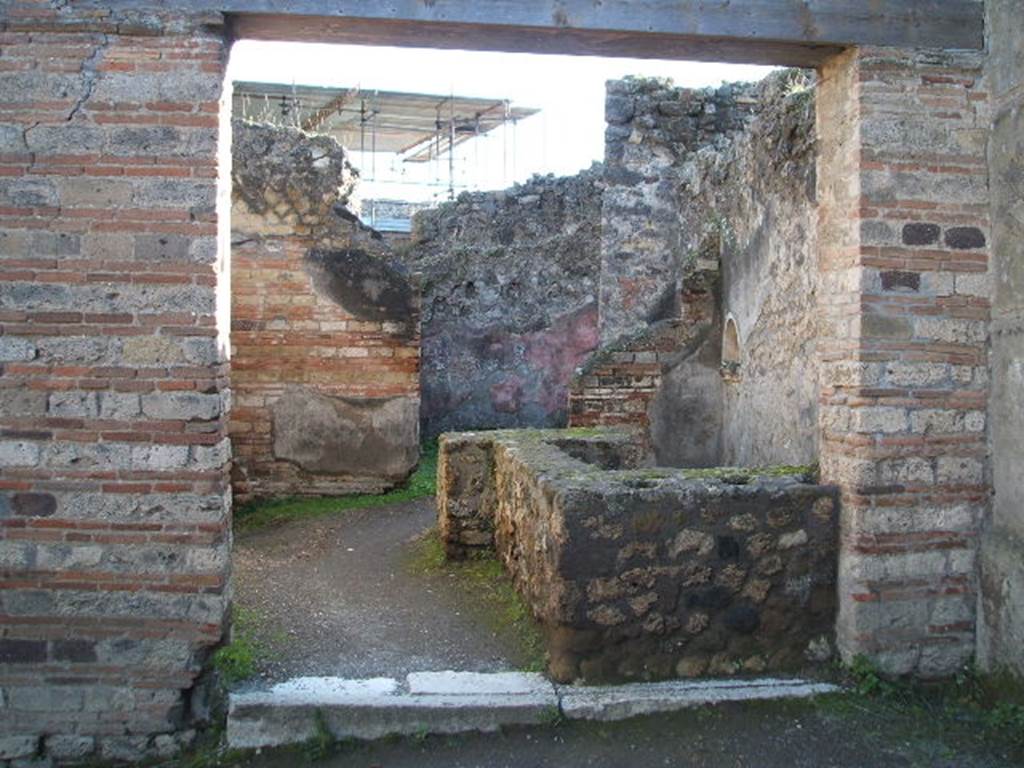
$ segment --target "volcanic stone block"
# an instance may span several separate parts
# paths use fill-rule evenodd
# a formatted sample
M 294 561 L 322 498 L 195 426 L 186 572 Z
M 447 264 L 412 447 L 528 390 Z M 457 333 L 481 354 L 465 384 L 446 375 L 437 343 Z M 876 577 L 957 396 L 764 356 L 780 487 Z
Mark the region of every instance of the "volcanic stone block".
M 902 240 L 905 245 L 931 245 L 937 243 L 940 235 L 940 229 L 938 225 L 927 223 L 912 223 L 904 225 L 902 233 Z
M 394 477 L 406 476 L 414 467 L 419 457 L 418 401 L 411 397 L 403 397 L 357 400 L 329 396 L 301 386 L 295 386 L 287 389 L 271 409 L 273 421 L 273 450 L 276 458 L 292 462 L 308 472 L 330 474 L 379 474 Z

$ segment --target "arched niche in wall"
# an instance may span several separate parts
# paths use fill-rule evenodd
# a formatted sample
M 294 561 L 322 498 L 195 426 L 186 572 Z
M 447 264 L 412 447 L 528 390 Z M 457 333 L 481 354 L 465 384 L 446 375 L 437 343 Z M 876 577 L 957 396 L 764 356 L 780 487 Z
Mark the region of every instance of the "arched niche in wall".
M 741 353 L 739 329 L 734 317 L 729 312 L 726 316 L 722 339 L 721 368 L 722 377 L 726 381 L 736 381 L 740 380 L 741 360 Z

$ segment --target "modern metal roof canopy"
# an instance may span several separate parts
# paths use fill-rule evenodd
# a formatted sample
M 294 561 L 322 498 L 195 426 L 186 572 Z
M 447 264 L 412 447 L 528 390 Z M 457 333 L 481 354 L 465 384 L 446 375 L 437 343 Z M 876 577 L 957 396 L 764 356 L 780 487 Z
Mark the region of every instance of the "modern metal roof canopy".
M 347 148 L 364 152 L 396 153 L 406 162 L 425 162 L 448 153 L 456 146 L 501 126 L 536 114 L 540 110 L 511 106 L 507 100 L 369 90 L 363 91 L 356 87 L 323 87 L 244 82 L 234 84 L 234 114 L 246 119 L 296 127 L 309 131 L 330 135 Z

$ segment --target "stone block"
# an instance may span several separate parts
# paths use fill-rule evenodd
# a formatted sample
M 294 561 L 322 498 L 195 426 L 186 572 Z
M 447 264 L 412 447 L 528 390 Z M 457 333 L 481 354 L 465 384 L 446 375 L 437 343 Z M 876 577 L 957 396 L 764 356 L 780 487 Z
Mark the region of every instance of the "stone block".
M 0 179 L 0 203 L 8 207 L 34 208 L 39 207 L 57 207 L 59 203 L 59 196 L 55 183 L 50 179 L 31 176 L 19 177 L 7 177 Z
M 983 232 L 976 227 L 954 227 L 946 230 L 944 234 L 944 241 L 947 247 L 957 250 L 969 250 L 985 248 L 987 244 L 986 238 Z
M 146 394 L 141 397 L 141 409 L 144 416 L 156 419 L 185 420 L 212 420 L 223 414 L 221 395 L 179 392 L 162 392 L 154 394 Z
M 907 429 L 907 413 L 905 409 L 892 407 L 862 407 L 853 410 L 850 428 L 855 431 L 865 433 L 898 433 Z
M 41 449 L 38 444 L 26 441 L 12 440 L 1 440 L 0 445 L 0 467 L 32 467 L 38 465 L 41 455 Z
M 14 336 L 9 336 L 5 335 L 0 337 L 0 362 L 24 362 L 33 360 L 36 356 L 36 346 L 32 341 Z
M 872 313 L 861 315 L 860 320 L 861 334 L 867 338 L 897 338 L 908 339 L 914 336 L 914 325 L 911 320 L 905 317 L 894 316 Z
M 984 463 L 979 459 L 967 457 L 947 456 L 940 456 L 936 461 L 936 481 L 940 483 L 959 484 L 980 484 L 984 482 Z
M 149 742 L 148 736 L 106 736 L 101 740 L 99 753 L 100 757 L 105 760 L 120 762 L 136 763 L 147 757 Z
M 974 345 L 985 342 L 988 335 L 988 323 L 984 321 L 934 317 L 918 317 L 913 321 L 914 333 L 918 337 L 955 344 Z
M 517 683 L 505 674 L 496 682 L 488 682 L 486 674 L 475 680 L 484 690 L 466 691 L 461 673 L 429 673 L 412 683 L 419 691 L 403 693 L 395 680 L 379 679 L 361 681 L 330 678 L 303 678 L 278 685 L 264 691 L 231 695 L 227 726 L 227 741 L 232 748 L 253 748 L 303 742 L 315 733 L 318 722 L 324 722 L 335 738 L 374 739 L 396 734 L 437 733 L 455 733 L 471 731 L 494 731 L 503 726 L 543 723 L 558 706 L 558 699 L 551 684 Z
M 408 692 L 413 695 L 450 695 L 454 696 L 477 695 L 501 695 L 516 696 L 525 695 L 548 696 L 554 692 L 552 685 L 544 676 L 536 673 L 511 672 L 487 673 L 445 671 L 412 673 L 407 678 Z
M 131 207 L 135 191 L 138 186 L 135 182 L 128 180 L 81 176 L 61 179 L 58 186 L 61 205 L 70 208 L 76 207 L 102 209 Z
M 168 366 L 183 362 L 182 341 L 159 336 L 136 336 L 124 340 L 122 347 L 122 352 L 124 361 L 131 364 Z
M 11 495 L 10 506 L 15 515 L 26 517 L 47 517 L 52 515 L 56 512 L 57 506 L 56 498 L 51 494 L 34 492 L 21 492 Z
M 410 397 L 359 400 L 328 396 L 306 387 L 289 387 L 271 408 L 273 423 L 273 450 L 276 458 L 292 462 L 308 472 L 322 473 L 376 474 L 392 477 L 404 477 L 414 468 L 419 456 L 419 426 L 418 399 Z
M 189 447 L 176 445 L 142 445 L 131 448 L 130 462 L 132 470 L 160 472 L 186 468 L 189 461 Z
M 39 734 L 26 734 L 24 735 L 10 735 L 0 736 L 0 759 L 9 760 L 33 756 L 37 752 L 40 739 Z
M 912 272 L 892 270 L 880 272 L 882 291 L 900 291 L 917 292 L 920 288 L 920 273 Z
M 82 418 L 96 418 L 99 414 L 99 394 L 94 392 L 84 392 L 68 391 L 50 393 L 47 411 L 55 417 Z
M 6 638 L 0 638 L 0 663 L 11 664 L 23 664 L 37 662 L 45 662 L 47 657 L 47 646 L 45 641 L 41 640 Z
M 903 225 L 903 245 L 910 246 L 932 246 L 939 242 L 939 237 L 942 231 L 938 224 L 914 223 Z
M 19 417 L 34 416 L 39 417 L 45 414 L 47 407 L 47 396 L 45 392 L 41 392 L 22 389 L 1 389 L 0 394 L 0 412 L 13 417 Z
M 711 680 L 696 682 L 665 682 L 612 686 L 558 687 L 562 712 L 567 719 L 577 720 L 615 721 L 645 715 L 729 702 L 805 698 L 836 692 L 841 689 L 832 684 L 793 679 L 777 679 L 768 678 L 744 681 Z
M 95 752 L 95 738 L 91 736 L 63 735 L 52 735 L 45 738 L 45 753 L 58 762 L 78 762 L 84 760 Z

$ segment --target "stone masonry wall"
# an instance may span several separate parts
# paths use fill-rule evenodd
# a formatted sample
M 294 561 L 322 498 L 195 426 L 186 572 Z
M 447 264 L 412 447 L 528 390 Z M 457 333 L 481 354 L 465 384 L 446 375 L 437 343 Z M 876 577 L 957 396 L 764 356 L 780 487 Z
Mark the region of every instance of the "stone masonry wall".
M 891 674 L 951 675 L 975 653 L 978 537 L 990 494 L 986 433 L 988 389 L 987 346 L 989 315 L 989 193 L 985 151 L 990 120 L 982 57 L 978 53 L 861 49 L 840 56 L 822 69 L 818 91 L 819 166 L 818 171 L 821 342 L 820 456 L 823 479 L 843 488 L 840 563 L 838 641 L 845 660 L 862 653 Z
M 306 135 L 297 130 L 236 122 L 234 128 L 232 239 L 232 384 L 234 404 L 229 428 L 234 449 L 233 484 L 236 500 L 275 495 L 320 495 L 383 491 L 406 477 L 419 459 L 418 298 L 413 285 L 372 231 L 363 228 L 345 206 L 357 180 L 340 145 L 328 137 Z
M 659 310 L 677 319 L 655 323 L 650 331 L 628 335 L 602 348 L 573 392 L 572 424 L 631 423 L 649 436 L 659 464 L 669 466 L 762 465 L 816 461 L 818 383 L 816 345 L 818 333 L 813 75 L 793 69 L 741 90 L 729 85 L 715 92 L 668 89 L 661 81 L 630 80 L 609 85 L 610 121 L 629 113 L 642 124 L 652 113 L 677 131 L 668 143 L 664 126 L 654 132 L 660 141 L 625 139 L 632 166 L 651 168 L 673 155 L 674 161 L 658 170 L 659 187 L 647 188 L 646 198 L 673 204 L 673 243 L 657 242 L 653 229 L 644 254 L 630 254 L 630 265 L 655 270 L 671 292 L 658 298 Z M 740 357 L 725 370 L 722 366 L 722 328 L 728 315 L 740 328 Z M 624 196 L 639 194 L 645 183 L 634 179 L 634 187 L 610 184 L 604 204 L 617 211 Z M 665 116 L 675 114 L 681 104 L 694 115 L 679 128 Z M 670 322 L 677 327 L 677 343 L 658 329 Z M 628 230 L 629 213 L 615 231 Z M 657 335 L 659 350 L 648 349 Z
M 601 218 L 600 325 L 602 346 L 644 329 L 648 324 L 677 315 L 679 282 L 687 263 L 689 231 L 680 215 L 679 168 L 696 149 L 726 141 L 729 135 L 742 128 L 755 103 L 754 86 L 728 84 L 719 89 L 692 90 L 672 87 L 669 81 L 650 78 L 629 78 L 608 83 L 606 101 L 605 168 Z
M 815 112 L 813 73 L 791 70 L 772 75 L 756 86 L 756 104 L 743 130 L 732 134 L 727 141 L 697 150 L 682 170 L 681 209 L 690 249 L 700 250 L 705 239 L 718 243 L 721 268 L 720 324 L 730 317 L 738 333 L 739 355 L 722 370 L 721 451 L 716 463 L 735 466 L 812 463 L 818 460 L 818 297 Z M 687 371 L 684 376 L 668 378 L 678 397 L 692 387 L 708 387 Z M 673 420 L 675 433 L 704 426 L 699 421 L 687 423 L 668 410 L 664 418 Z
M 548 673 L 558 681 L 636 680 L 759 672 L 797 667 L 829 656 L 834 625 L 837 529 L 836 490 L 806 482 L 800 477 L 739 476 L 734 472 L 630 469 L 620 449 L 597 451 L 602 434 L 575 437 L 569 432 L 516 431 L 445 436 L 441 443 L 439 513 L 443 532 L 446 512 L 493 519 L 495 548 L 544 631 L 549 655 Z M 616 465 L 593 465 L 610 458 L 621 459 Z
M 978 657 L 982 666 L 993 671 L 1005 666 L 1024 676 L 1024 477 L 1020 470 L 1024 425 L 1024 201 L 1024 14 L 1015 0 L 988 0 L 987 5 L 989 40 L 988 80 L 992 95 L 992 131 L 988 147 L 991 197 L 992 301 L 991 354 L 992 393 L 989 414 L 989 448 L 992 459 L 993 500 L 991 518 L 987 521 L 982 540 L 981 581 Z
M 410 269 L 423 275 L 422 419 L 426 435 L 457 429 L 520 426 L 562 426 L 566 423 L 567 391 L 573 372 L 597 346 L 597 279 L 599 264 L 601 190 L 599 169 L 568 178 L 539 177 L 503 192 L 464 193 L 455 201 L 415 215 L 412 244 L 403 255 Z
M 224 58 L 219 16 L 79 10 L 75 3 L 0 2 L 0 533 L 0 760 L 28 766 L 37 755 L 62 761 L 121 760 L 172 754 L 195 734 L 190 725 L 204 714 L 203 697 L 190 694 L 211 650 L 223 636 L 229 600 L 230 498 L 226 473 L 231 450 L 226 436 L 227 365 L 217 323 L 225 308 L 216 290 L 226 264 L 218 260 L 217 155 Z
M 441 437 L 437 479 L 438 531 L 449 559 L 459 560 L 494 550 L 495 511 L 499 502 L 496 498 L 494 452 L 496 431 L 479 433 L 447 433 Z M 540 432 L 561 450 L 576 458 L 605 469 L 638 468 L 650 463 L 647 447 L 633 432 L 626 430 L 594 430 L 590 428 Z

